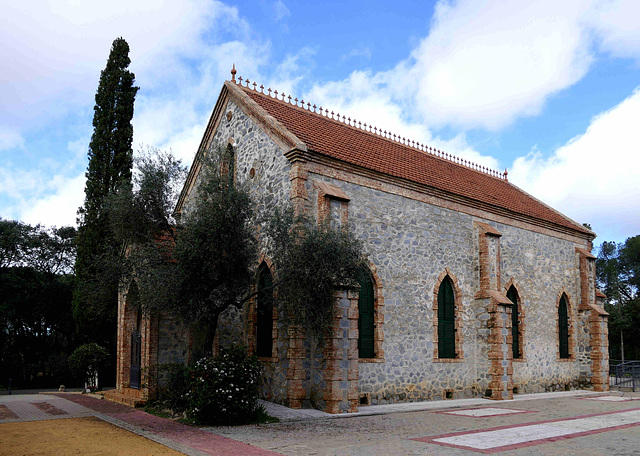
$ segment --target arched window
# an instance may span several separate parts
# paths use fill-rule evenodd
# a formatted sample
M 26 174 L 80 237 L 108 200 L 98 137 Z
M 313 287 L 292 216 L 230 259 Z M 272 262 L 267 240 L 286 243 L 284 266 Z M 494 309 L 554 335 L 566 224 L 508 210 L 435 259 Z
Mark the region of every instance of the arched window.
M 447 275 L 441 282 L 438 293 L 438 358 L 456 358 L 455 315 L 455 298 L 453 288 L 450 277 Z
M 507 298 L 513 303 L 512 310 L 512 355 L 514 359 L 520 359 L 522 356 L 521 348 L 520 325 L 519 321 L 520 315 L 520 305 L 517 291 L 512 284 L 507 293 Z
M 227 146 L 223 156 L 222 163 L 222 176 L 226 175 L 232 184 L 235 180 L 235 152 L 232 144 L 230 142 Z
M 260 270 L 258 280 L 257 310 L 256 333 L 256 355 L 259 357 L 272 357 L 273 335 L 273 293 L 272 284 L 273 282 L 271 273 L 268 267 L 264 263 Z
M 558 326 L 559 348 L 559 352 L 560 358 L 570 358 L 569 347 L 569 323 L 567 299 L 564 292 L 560 299 L 558 307 Z
M 358 303 L 358 329 L 359 333 L 358 342 L 358 348 L 359 358 L 375 358 L 375 316 L 374 309 L 375 303 L 373 281 L 369 271 L 362 271 L 359 278 L 360 289 Z
M 136 283 L 132 282 L 128 291 L 127 298 L 127 305 L 131 313 L 135 312 L 135 319 L 131 328 L 130 341 L 130 346 L 131 350 L 130 357 L 130 363 L 129 388 L 141 389 L 141 348 L 142 312 L 139 306 L 139 291 Z

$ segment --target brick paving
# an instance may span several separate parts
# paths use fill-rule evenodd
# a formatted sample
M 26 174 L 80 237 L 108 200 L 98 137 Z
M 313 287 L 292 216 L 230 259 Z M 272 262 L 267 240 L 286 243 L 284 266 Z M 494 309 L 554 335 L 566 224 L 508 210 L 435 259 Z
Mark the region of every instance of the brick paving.
M 575 392 L 567 392 L 516 396 L 516 400 L 499 402 L 482 399 L 470 399 L 365 407 L 357 414 L 331 415 L 313 410 L 293 410 L 266 402 L 268 413 L 282 417 L 282 423 L 233 427 L 192 427 L 154 416 L 138 410 L 86 395 L 65 393 L 29 395 L 0 396 L 0 423 L 89 416 L 94 416 L 190 456 L 221 455 L 354 455 L 469 455 L 480 452 L 500 452 L 511 455 L 558 455 L 575 454 L 593 456 L 636 455 L 640 446 L 639 394 Z M 552 436 L 561 427 L 568 431 L 559 437 Z M 510 434 L 521 435 L 520 440 Z M 446 440 L 453 437 L 459 440 Z
M 556 441 L 560 439 L 570 439 L 615 430 L 631 427 L 640 426 L 640 409 L 609 412 L 567 419 L 541 421 L 511 426 L 507 426 L 470 432 L 466 431 L 443 435 L 411 439 L 416 441 L 472 450 L 477 452 L 488 453 L 494 453 L 517 449 Z
M 470 455 L 488 452 L 520 456 L 540 455 L 563 456 L 570 454 L 587 456 L 640 455 L 640 422 L 636 411 L 639 402 L 632 400 L 583 400 L 590 397 L 623 397 L 618 393 L 599 393 L 580 391 L 529 395 L 518 395 L 511 401 L 492 401 L 481 399 L 458 400 L 379 406 L 370 413 L 363 406 L 359 415 L 290 420 L 271 425 L 209 428 L 213 432 L 290 456 L 317 455 L 369 456 L 374 455 Z M 469 439 L 465 442 L 470 445 L 442 446 L 447 440 L 435 442 L 434 439 L 452 435 L 467 436 L 477 434 L 477 440 Z M 553 437 L 550 433 L 561 427 L 567 431 L 564 438 Z M 512 434 L 531 432 L 519 441 Z M 445 412 L 477 410 L 461 414 Z M 480 447 L 495 444 L 491 449 Z M 494 409 L 504 410 L 508 413 L 498 412 Z M 485 433 L 495 429 L 495 434 Z
M 230 438 L 155 416 L 139 410 L 86 395 L 69 393 L 50 393 L 52 394 L 0 396 L 0 424 L 10 422 L 44 420 L 94 416 L 190 456 L 233 456 L 237 455 L 258 456 L 277 456 L 277 453 L 234 440 Z

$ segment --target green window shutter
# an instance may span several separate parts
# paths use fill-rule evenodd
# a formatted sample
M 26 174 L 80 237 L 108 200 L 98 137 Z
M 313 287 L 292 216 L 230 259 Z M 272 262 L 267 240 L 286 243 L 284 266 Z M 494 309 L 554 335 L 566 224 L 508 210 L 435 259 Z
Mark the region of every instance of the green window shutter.
M 566 300 L 564 295 L 561 297 L 558 309 L 558 318 L 559 340 L 559 346 L 560 358 L 569 358 L 569 339 L 568 314 Z
M 507 298 L 513 303 L 512 310 L 512 348 L 513 358 L 517 359 L 521 358 L 520 342 L 519 313 L 519 307 L 518 301 L 517 292 L 514 286 L 511 286 L 507 293 Z
M 375 330 L 374 313 L 374 293 L 372 280 L 369 274 L 362 274 L 360 281 L 359 279 L 360 287 L 358 305 L 359 316 L 358 319 L 358 328 L 359 332 L 358 343 L 359 358 L 375 358 L 374 339 Z
M 453 290 L 450 279 L 447 276 L 441 283 L 438 294 L 438 358 L 456 358 L 455 343 L 455 302 Z
M 271 357 L 272 353 L 273 335 L 272 336 L 273 326 L 273 292 L 271 288 L 272 284 L 272 277 L 268 268 L 264 267 L 259 274 L 257 302 L 256 355 L 259 357 Z

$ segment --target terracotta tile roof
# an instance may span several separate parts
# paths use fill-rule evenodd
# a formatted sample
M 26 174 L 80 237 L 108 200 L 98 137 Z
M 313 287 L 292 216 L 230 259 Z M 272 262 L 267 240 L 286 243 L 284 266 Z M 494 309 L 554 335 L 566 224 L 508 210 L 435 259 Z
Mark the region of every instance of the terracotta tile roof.
M 245 87 L 238 85 L 248 96 L 292 133 L 305 143 L 309 151 L 328 156 L 348 163 L 427 186 L 551 223 L 587 234 L 592 233 L 583 226 L 573 222 L 503 179 L 470 168 L 419 150 L 383 137 L 326 117 Z

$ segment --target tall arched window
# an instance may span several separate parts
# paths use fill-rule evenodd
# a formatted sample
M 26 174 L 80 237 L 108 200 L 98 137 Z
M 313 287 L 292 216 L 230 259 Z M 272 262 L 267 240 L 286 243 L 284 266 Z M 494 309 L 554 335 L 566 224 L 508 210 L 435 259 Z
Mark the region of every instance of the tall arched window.
M 141 344 L 142 340 L 141 336 L 142 326 L 142 312 L 140 308 L 139 290 L 135 281 L 130 284 L 126 299 L 127 316 L 131 319 L 129 324 L 130 330 L 130 348 L 129 371 L 129 388 L 141 389 L 141 352 Z
M 222 176 L 226 175 L 228 178 L 230 183 L 233 183 L 235 180 L 235 152 L 232 144 L 230 142 L 227 146 L 223 156 L 222 163 Z
M 569 327 L 568 308 L 566 296 L 564 293 L 560 299 L 558 307 L 558 326 L 559 348 L 559 352 L 560 358 L 570 358 L 569 347 Z
M 273 335 L 273 291 L 271 287 L 273 282 L 271 273 L 268 267 L 264 263 L 260 270 L 258 280 L 257 310 L 256 333 L 256 355 L 259 357 L 272 357 Z
M 438 358 L 456 358 L 455 320 L 455 298 L 450 276 L 446 276 L 440 285 L 438 293 Z
M 514 359 L 519 359 L 522 357 L 521 344 L 520 330 L 519 317 L 520 319 L 519 299 L 518 294 L 515 287 L 512 285 L 509 289 L 507 293 L 507 298 L 513 303 L 512 310 L 512 354 Z
M 358 348 L 359 358 L 375 358 L 375 323 L 374 304 L 375 304 L 373 283 L 371 275 L 368 271 L 362 271 L 359 280 L 360 287 L 358 305 L 358 329 L 359 333 L 358 342 Z

